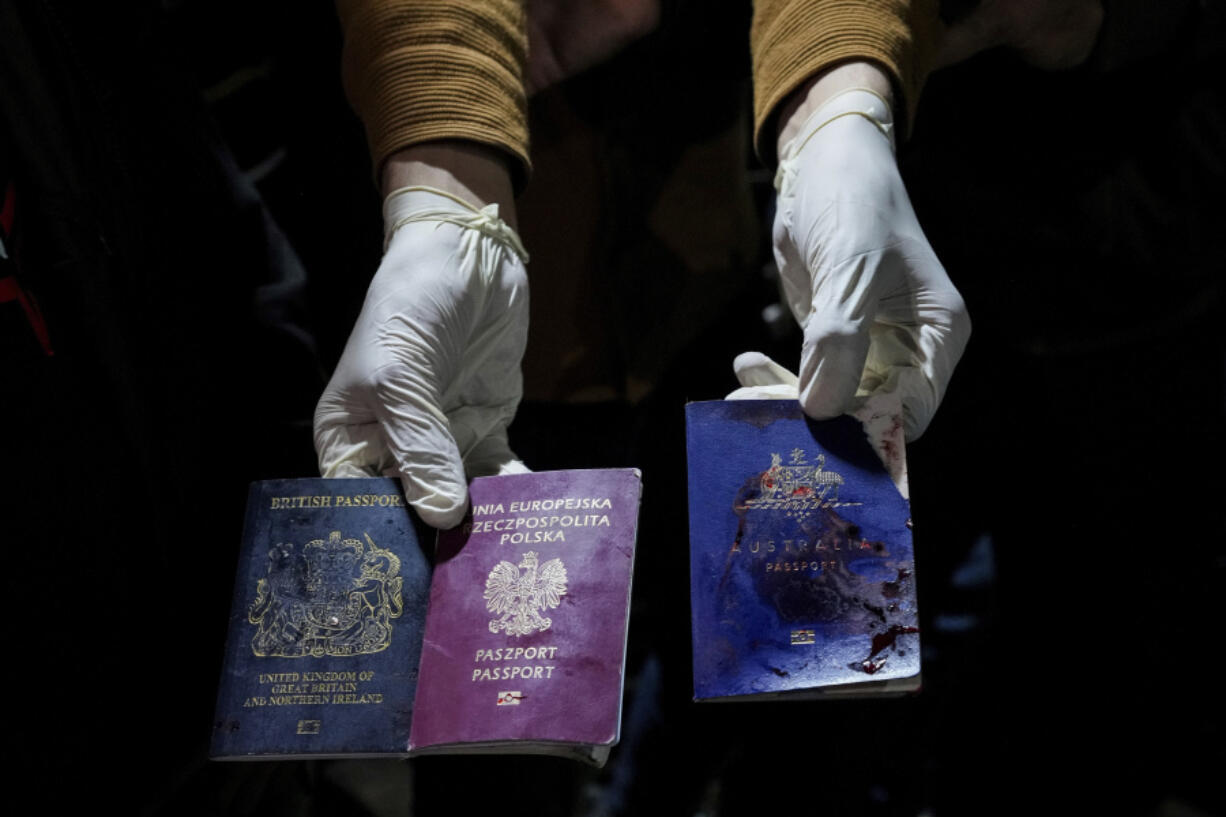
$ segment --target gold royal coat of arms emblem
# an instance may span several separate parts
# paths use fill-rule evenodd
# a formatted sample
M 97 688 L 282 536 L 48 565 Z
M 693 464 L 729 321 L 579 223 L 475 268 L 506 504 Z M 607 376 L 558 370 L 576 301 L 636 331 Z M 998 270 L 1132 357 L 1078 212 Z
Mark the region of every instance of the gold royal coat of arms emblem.
M 367 533 L 364 543 L 354 538 L 342 539 L 340 531 L 332 531 L 326 539 L 314 539 L 297 551 L 291 542 L 270 548 L 267 575 L 259 580 L 256 598 L 248 612 L 248 621 L 258 627 L 251 644 L 256 656 L 297 657 L 347 656 L 380 652 L 389 646 L 392 632 L 391 620 L 400 616 L 403 610 L 400 560 L 393 552 L 378 547 Z

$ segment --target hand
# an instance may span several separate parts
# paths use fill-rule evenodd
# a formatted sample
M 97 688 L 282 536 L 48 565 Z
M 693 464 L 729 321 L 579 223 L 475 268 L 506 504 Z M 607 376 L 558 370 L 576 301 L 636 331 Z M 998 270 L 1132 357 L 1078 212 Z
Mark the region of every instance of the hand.
M 733 366 L 740 387 L 727 395 L 724 399 L 731 400 L 762 399 L 798 400 L 798 379 L 796 375 L 767 356 L 759 352 L 745 352 L 735 358 Z
M 852 410 L 854 398 L 884 391 L 897 393 L 903 404 L 906 439 L 916 439 L 929 424 L 969 336 L 970 323 L 962 300 L 924 236 L 909 201 L 894 158 L 891 108 L 882 95 L 855 88 L 828 94 L 819 106 L 801 106 L 784 125 L 776 185 L 779 192 L 773 233 L 774 249 L 787 302 L 805 332 L 797 391 L 805 412 L 820 420 Z
M 879 392 L 853 401 L 856 405 L 848 412 L 860 420 L 867 438 L 880 458 L 902 496 L 909 499 L 909 492 L 903 434 L 902 410 L 897 393 Z M 726 396 L 726 400 L 778 399 L 795 401 L 798 397 L 798 380 L 797 376 L 762 353 L 745 351 L 734 360 L 734 371 L 741 386 Z
M 528 293 L 524 251 L 514 231 L 498 217 L 498 203 L 479 208 L 444 190 L 418 186 L 393 191 L 384 204 L 386 247 L 384 258 L 368 289 L 366 300 L 335 372 L 315 411 L 315 439 L 321 472 L 328 477 L 395 475 L 402 477 L 406 498 L 429 525 L 445 529 L 459 523 L 467 507 L 466 476 L 527 471 L 508 448 L 506 432 L 522 393 L 520 363 L 527 339 Z

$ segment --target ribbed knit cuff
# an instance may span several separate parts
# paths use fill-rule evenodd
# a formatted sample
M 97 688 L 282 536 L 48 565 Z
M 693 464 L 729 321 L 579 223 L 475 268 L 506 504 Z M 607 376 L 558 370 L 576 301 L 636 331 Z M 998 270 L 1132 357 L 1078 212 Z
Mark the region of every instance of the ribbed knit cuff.
M 343 74 L 347 96 L 365 125 L 376 178 L 387 157 L 400 149 L 423 142 L 454 139 L 472 141 L 502 149 L 507 153 L 514 181 L 521 186 L 529 171 L 526 99 L 523 82 L 527 37 L 523 3 L 516 0 L 340 0 L 337 4 L 345 34 Z
M 922 83 L 930 70 L 939 35 L 938 9 L 935 0 L 757 0 L 751 37 L 754 81 L 755 146 L 764 163 L 775 163 L 776 116 L 782 102 L 814 75 L 844 62 L 865 61 L 876 63 L 892 76 L 897 94 L 901 95 L 898 114 L 903 131 L 912 119 Z

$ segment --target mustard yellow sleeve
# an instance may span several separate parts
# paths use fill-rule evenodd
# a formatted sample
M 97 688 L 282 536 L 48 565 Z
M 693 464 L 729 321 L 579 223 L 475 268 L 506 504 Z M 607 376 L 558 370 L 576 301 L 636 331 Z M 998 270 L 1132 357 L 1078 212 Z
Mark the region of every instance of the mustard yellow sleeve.
M 336 0 L 344 36 L 342 75 L 347 97 L 364 124 L 376 174 L 391 153 L 417 143 L 445 139 L 470 140 L 503 149 L 511 160 L 513 175 L 522 181 L 529 167 L 526 98 L 523 80 L 527 49 L 526 19 L 523 0 Z
M 880 64 L 893 78 L 904 128 L 913 116 L 921 87 L 932 64 L 940 33 L 937 0 L 756 0 L 751 35 L 754 86 L 755 146 L 765 162 L 774 163 L 774 116 L 783 100 L 813 75 L 845 61 L 864 60 Z

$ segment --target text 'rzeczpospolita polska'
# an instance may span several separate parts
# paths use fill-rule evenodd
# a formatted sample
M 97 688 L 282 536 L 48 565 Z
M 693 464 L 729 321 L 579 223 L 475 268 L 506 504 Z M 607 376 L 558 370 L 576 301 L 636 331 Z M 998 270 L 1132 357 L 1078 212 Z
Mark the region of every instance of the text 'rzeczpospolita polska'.
M 610 527 L 609 514 L 599 512 L 611 509 L 611 500 L 606 497 L 571 498 L 530 500 L 480 504 L 473 506 L 473 521 L 464 523 L 464 534 L 499 534 L 498 543 L 515 545 L 565 541 L 566 529 Z

